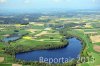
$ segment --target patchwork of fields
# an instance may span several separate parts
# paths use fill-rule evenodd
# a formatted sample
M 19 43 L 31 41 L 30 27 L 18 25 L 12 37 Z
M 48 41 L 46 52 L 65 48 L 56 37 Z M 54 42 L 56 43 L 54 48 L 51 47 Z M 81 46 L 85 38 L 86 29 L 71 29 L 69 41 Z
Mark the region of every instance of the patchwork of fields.
M 11 42 L 10 43 L 11 46 L 15 47 L 21 45 L 25 46 L 26 48 L 24 49 L 39 47 L 52 44 L 53 46 L 53 44 L 56 45 L 62 44 L 62 42 L 60 42 L 60 41 L 62 37 L 59 33 L 58 31 L 52 30 L 54 29 L 44 27 L 42 23 L 42 25 L 40 25 L 36 24 L 38 25 L 34 24 L 26 25 L 27 26 L 23 25 L 22 25 L 18 24 L 20 25 L 13 25 L 15 26 L 11 25 L 10 26 L 8 25 L 0 25 L 1 28 L 2 26 L 2 29 L 0 29 L 0 40 L 2 40 L 6 37 L 8 37 L 12 34 L 19 34 L 19 35 L 28 33 L 28 34 L 24 36 L 23 35 L 21 39 Z M 7 44 L 9 47 L 9 44 L 5 42 L 0 41 L 0 63 L 6 63 L 6 62 L 10 63 L 10 64 L 1 64 L 0 65 L 1 66 L 1 65 L 4 66 L 6 65 L 9 66 L 13 65 L 11 66 L 22 66 L 23 65 L 18 64 L 14 64 L 11 63 L 13 62 L 13 57 L 9 56 L 11 55 L 7 56 L 8 55 L 4 53 L 3 47 L 6 47 Z
M 90 21 L 84 17 L 82 17 L 81 21 L 80 19 L 75 17 L 71 18 L 65 18 L 61 17 L 59 18 L 53 19 L 50 21 L 47 22 L 49 23 L 43 22 L 28 22 L 30 23 L 26 25 L 18 24 L 0 24 L 0 66 L 27 66 L 24 64 L 19 64 L 19 63 L 15 61 L 15 59 L 13 55 L 10 55 L 6 53 L 5 50 L 6 48 L 6 52 L 8 50 L 8 53 L 12 53 L 10 52 L 9 51 L 15 52 L 13 51 L 16 50 L 16 54 L 18 52 L 23 52 L 33 50 L 44 49 L 53 48 L 51 47 L 56 48 L 60 46 L 64 45 L 63 42 L 63 37 L 60 33 L 60 29 L 67 28 L 68 30 L 68 32 L 66 29 L 65 33 L 67 32 L 71 35 L 74 35 L 80 37 L 85 42 L 86 46 L 83 52 L 84 55 L 89 55 L 89 57 L 93 57 L 93 61 L 95 62 L 91 62 L 91 60 L 88 61 L 84 63 L 80 63 L 75 66 L 100 66 L 100 21 L 99 19 L 95 20 L 93 19 Z M 14 35 L 14 37 L 19 36 L 20 38 L 16 40 L 6 42 L 2 41 L 5 38 L 13 37 Z M 41 17 L 40 19 L 42 19 Z M 68 29 L 69 28 L 71 29 Z

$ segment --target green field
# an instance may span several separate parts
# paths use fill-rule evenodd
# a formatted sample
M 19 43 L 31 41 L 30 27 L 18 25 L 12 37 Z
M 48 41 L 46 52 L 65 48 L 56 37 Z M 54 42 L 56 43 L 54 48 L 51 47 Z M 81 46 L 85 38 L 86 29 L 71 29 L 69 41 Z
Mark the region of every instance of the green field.
M 91 57 L 95 58 L 92 60 L 95 61 L 91 63 L 91 60 L 88 61 L 84 63 L 80 63 L 76 65 L 79 66 L 98 66 L 100 65 L 99 60 L 100 62 L 100 52 L 98 52 L 94 49 L 94 45 L 96 45 L 100 46 L 100 42 L 98 42 L 92 43 L 92 39 L 91 41 L 90 36 L 100 35 L 100 22 L 98 20 L 94 22 L 90 22 L 88 19 L 86 20 L 85 21 L 83 17 L 80 23 L 80 20 L 77 18 L 58 18 L 54 20 L 51 20 L 51 21 L 47 23 L 43 22 L 42 24 L 43 24 L 42 26 L 38 24 L 34 25 L 36 24 L 29 24 L 25 25 L 17 24 L 11 25 L 13 24 L 8 25 L 6 24 L 0 25 L 0 28 L 3 28 L 1 29 L 0 30 L 0 57 L 4 57 L 4 59 L 1 63 L 0 61 L 0 66 L 12 66 L 13 63 L 17 63 L 19 62 L 15 61 L 15 58 L 14 57 L 15 53 L 30 51 L 34 50 L 49 49 L 56 49 L 60 47 L 65 46 L 67 41 L 64 41 L 64 37 L 67 36 L 74 36 L 80 39 L 83 43 L 83 49 L 81 53 L 82 58 L 83 57 L 87 57 L 91 58 Z M 21 35 L 20 39 L 13 41 L 7 42 L 1 41 L 5 38 L 10 35 L 14 35 L 13 34 Z M 65 27 L 61 29 L 62 33 L 59 31 L 61 30 L 56 28 L 59 26 L 63 26 L 61 25 L 65 25 Z M 88 24 L 86 23 L 90 23 L 89 27 L 85 25 L 81 25 L 84 24 Z M 54 26 L 50 27 L 46 27 L 49 25 L 47 24 L 51 24 Z M 70 22 L 63 21 L 63 20 L 67 20 L 66 19 L 70 21 Z M 74 26 L 74 27 L 72 26 L 76 24 L 78 24 L 78 26 Z M 27 66 L 27 65 L 22 63 L 23 66 Z M 62 24 L 61 22 L 60 20 L 62 20 Z M 57 19 L 58 21 L 58 22 L 56 21 Z M 33 64 L 35 64 L 34 62 Z M 76 23 L 77 22 L 79 23 Z

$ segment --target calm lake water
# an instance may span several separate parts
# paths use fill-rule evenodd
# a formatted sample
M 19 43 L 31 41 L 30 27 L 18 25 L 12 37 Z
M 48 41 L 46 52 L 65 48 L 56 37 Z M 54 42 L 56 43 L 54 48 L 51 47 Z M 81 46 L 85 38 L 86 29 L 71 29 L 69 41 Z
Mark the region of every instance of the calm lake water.
M 60 49 L 50 50 L 38 50 L 24 53 L 20 53 L 16 54 L 15 58 L 16 56 L 16 59 L 18 59 L 26 61 L 40 61 L 40 57 L 44 58 L 45 60 L 45 58 L 50 59 L 51 58 L 56 59 L 54 58 L 58 59 L 63 57 L 63 58 L 67 58 L 69 60 L 74 59 L 72 58 L 76 59 L 79 55 L 82 49 L 82 46 L 81 41 L 76 38 L 70 38 L 69 40 L 68 38 L 69 44 L 69 45 L 65 47 Z M 61 62 L 59 62 L 59 63 L 63 63 Z M 51 62 L 54 63 L 56 62 Z M 47 62 L 49 62 L 48 60 Z M 66 59 L 64 59 L 64 60 L 65 60 Z M 58 62 L 57 62 L 57 63 L 58 63 Z
M 3 39 L 4 42 L 13 41 L 19 39 L 21 37 L 16 37 L 18 36 L 14 37 L 7 37 Z

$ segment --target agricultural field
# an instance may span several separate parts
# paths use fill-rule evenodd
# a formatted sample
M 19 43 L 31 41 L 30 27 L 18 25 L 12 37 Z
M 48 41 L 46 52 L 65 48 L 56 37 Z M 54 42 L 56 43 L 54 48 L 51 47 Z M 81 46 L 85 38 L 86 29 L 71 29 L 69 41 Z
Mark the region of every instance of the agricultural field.
M 44 27 L 44 23 L 40 24 L 38 23 L 32 24 L 34 23 L 26 25 L 17 24 L 11 25 L 13 24 L 7 25 L 8 24 L 0 25 L 1 28 L 2 26 L 2 29 L 0 29 L 0 41 L 1 39 L 0 44 L 0 64 L 1 62 L 0 66 L 2 65 L 3 66 L 23 66 L 19 64 L 13 64 L 13 57 L 9 55 L 5 54 L 3 48 L 9 46 L 15 47 L 19 46 L 23 46 L 26 50 L 24 51 L 27 51 L 31 48 L 35 48 L 39 49 L 39 48 L 41 49 L 42 47 L 41 46 L 45 47 L 46 46 L 51 45 L 49 44 L 53 43 L 51 44 L 56 46 L 56 45 L 60 46 L 58 45 L 63 43 L 61 42 L 60 42 L 62 37 L 59 33 L 59 32 L 54 30 L 51 28 Z M 22 35 L 23 35 L 25 36 L 23 36 L 19 39 L 15 41 L 9 42 L 11 43 L 6 42 L 2 42 L 2 41 L 4 38 L 9 36 L 13 34 Z M 7 62 L 7 63 L 11 63 L 9 64 L 3 64 Z M 26 35 L 24 35 L 25 33 Z
M 83 48 L 80 54 L 83 57 L 89 57 L 89 60 L 83 63 L 81 62 L 76 64 L 76 66 L 98 66 L 100 65 L 99 60 L 100 62 L 100 26 L 100 19 L 97 17 L 100 17 L 100 15 L 94 18 L 92 18 L 90 17 L 92 16 L 87 14 L 83 15 L 84 13 L 82 14 L 78 14 L 73 16 L 74 17 L 69 17 L 65 15 L 64 17 L 57 17 L 58 15 L 54 16 L 56 15 L 51 16 L 49 15 L 47 16 L 43 15 L 36 18 L 37 22 L 33 21 L 33 22 L 27 18 L 23 19 L 25 20 L 29 20 L 28 23 L 28 24 L 15 23 L 7 24 L 0 24 L 0 66 L 30 66 L 30 63 L 26 63 L 25 65 L 25 62 L 20 60 L 16 60 L 15 55 L 18 53 L 22 53 L 26 52 L 30 51 L 29 52 L 37 50 L 47 50 L 46 52 L 50 51 L 48 50 L 54 51 L 51 49 L 59 49 L 63 48 L 68 44 L 68 40 L 67 39 L 65 40 L 66 36 L 67 37 L 69 38 L 70 36 L 73 37 L 73 36 L 79 38 L 82 43 Z M 98 14 L 94 14 L 95 17 Z M 81 19 L 80 21 L 79 15 L 80 15 Z M 31 16 L 30 19 L 32 19 Z M 92 61 L 91 59 L 92 56 Z M 32 63 L 35 64 L 37 63 Z M 67 63 L 70 64 L 72 63 Z M 58 55 L 60 55 L 59 53 Z M 38 62 L 37 64 L 39 64 Z M 48 64 L 47 66 L 49 66 Z M 61 66 L 63 66 L 62 64 Z
M 0 66 L 100 66 L 100 0 L 0 0 Z
M 89 26 L 91 26 L 90 28 L 89 27 L 87 28 L 87 26 L 85 26 L 86 28 L 85 29 L 77 29 L 78 31 L 80 31 L 84 33 L 84 35 L 88 35 L 88 38 L 92 42 L 88 43 L 88 45 L 87 48 L 90 55 L 94 57 L 94 62 L 93 63 L 88 63 L 88 62 L 87 63 L 79 64 L 78 66 L 99 66 L 100 64 L 99 61 L 100 61 L 99 57 L 100 58 L 100 28 L 98 26 L 100 26 L 100 22 L 94 22 L 92 23 L 92 22 L 89 22 L 90 24 Z M 87 42 L 89 42 L 86 40 Z M 93 27 L 91 28 L 91 27 Z M 84 36 L 83 37 L 84 37 Z M 90 45 L 91 44 L 91 45 Z

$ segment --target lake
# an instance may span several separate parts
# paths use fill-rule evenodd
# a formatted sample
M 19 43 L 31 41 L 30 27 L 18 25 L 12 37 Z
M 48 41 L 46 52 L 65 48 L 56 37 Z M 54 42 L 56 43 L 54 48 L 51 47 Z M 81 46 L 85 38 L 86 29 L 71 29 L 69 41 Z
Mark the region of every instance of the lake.
M 71 59 L 77 59 L 79 57 L 80 53 L 82 50 L 82 46 L 81 41 L 76 38 L 69 38 L 68 41 L 69 45 L 63 48 L 51 50 L 38 50 L 29 52 L 21 53 L 17 53 L 15 56 L 16 59 L 18 59 L 26 61 L 40 61 L 38 62 L 43 61 L 44 63 L 46 59 L 47 64 L 48 63 L 51 61 L 53 62 L 50 63 L 64 63 L 60 60 L 61 61 L 57 62 L 58 60 L 57 59 L 63 58 L 63 61 L 66 61 L 66 58 L 69 62 Z M 53 61 L 52 60 L 56 60 L 54 61 Z
M 16 40 L 20 38 L 19 36 L 14 37 L 16 36 L 12 37 L 7 37 L 2 40 L 5 42 L 7 42 Z

